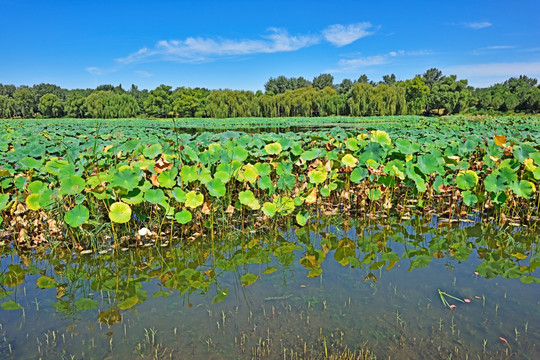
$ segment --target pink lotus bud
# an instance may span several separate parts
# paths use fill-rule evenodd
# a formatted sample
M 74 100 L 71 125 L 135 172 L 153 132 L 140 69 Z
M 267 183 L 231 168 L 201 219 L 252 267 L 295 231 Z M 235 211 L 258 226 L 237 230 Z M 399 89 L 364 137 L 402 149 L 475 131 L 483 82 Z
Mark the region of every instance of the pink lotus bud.
M 451 308 L 449 309 L 453 309 L 451 310 L 455 309 L 457 306 L 453 304 L 449 306 Z
M 470 299 L 466 298 L 464 300 L 465 303 L 469 303 L 472 301 Z

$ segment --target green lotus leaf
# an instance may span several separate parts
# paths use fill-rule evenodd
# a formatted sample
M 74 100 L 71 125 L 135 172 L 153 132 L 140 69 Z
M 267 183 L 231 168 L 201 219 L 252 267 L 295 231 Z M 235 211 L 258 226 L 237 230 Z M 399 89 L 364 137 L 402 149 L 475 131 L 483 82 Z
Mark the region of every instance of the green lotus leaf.
M 244 148 L 240 146 L 237 146 L 232 149 L 232 159 L 235 160 L 242 162 L 246 160 L 248 156 L 248 152 Z
M 185 209 L 184 209 L 181 211 L 176 213 L 175 216 L 176 221 L 180 223 L 181 224 L 185 224 L 191 221 L 192 219 L 192 213 L 189 211 Z
M 390 145 L 391 144 L 391 140 L 389 134 L 384 131 L 380 130 L 376 130 L 371 132 L 371 141 L 377 143 L 386 145 Z
M 326 197 L 330 196 L 331 192 L 329 188 L 328 187 L 324 187 L 320 189 L 320 192 L 321 196 Z
M 477 173 L 471 170 L 466 170 L 468 171 L 462 172 L 457 176 L 456 181 L 458 187 L 462 190 L 468 190 L 472 188 L 477 184 L 479 179 Z
M 180 175 L 183 182 L 188 183 L 196 181 L 199 179 L 198 175 L 198 171 L 196 166 L 190 166 L 186 165 L 181 168 Z
M 507 190 L 511 183 L 517 181 L 517 175 L 511 168 L 503 167 L 505 168 L 496 169 L 484 179 L 484 185 L 486 190 L 490 192 L 503 192 Z
M 147 147 L 143 150 L 143 154 L 145 158 L 154 159 L 158 156 L 162 154 L 163 150 L 162 145 L 160 144 L 152 144 L 151 146 Z
M 180 188 L 179 187 L 175 187 L 172 191 L 172 195 L 175 200 L 180 203 L 184 203 L 186 200 L 186 192 Z
M 346 139 L 345 144 L 348 150 L 355 151 L 359 149 L 358 145 L 358 141 L 356 138 L 350 137 Z
M 352 168 L 356 166 L 358 163 L 358 159 L 354 157 L 354 156 L 350 154 L 346 154 L 341 160 L 341 161 L 343 164 L 344 165 Z
M 266 202 L 265 202 L 262 207 L 262 210 L 265 215 L 271 218 L 272 217 L 274 216 L 277 210 L 277 208 L 275 204 L 274 203 Z
M 215 179 L 205 184 L 206 187 L 211 195 L 218 198 L 223 197 L 226 193 L 226 188 L 223 182 L 219 179 Z
M 302 211 L 298 213 L 297 212 L 296 218 L 297 224 L 300 226 L 304 226 L 306 225 L 308 221 L 310 216 L 308 212 L 306 211 Z
M 293 199 L 289 197 L 284 197 L 278 196 L 273 199 L 273 202 L 276 206 L 277 212 L 278 212 L 285 216 L 293 212 L 295 208 L 294 200 Z
M 368 193 L 368 198 L 372 201 L 376 201 L 380 199 L 382 195 L 382 191 L 381 190 L 377 188 L 378 189 L 370 189 Z
M 46 162 L 44 167 L 46 171 L 53 175 L 58 175 L 61 169 L 70 163 L 64 160 L 60 160 L 57 158 L 51 158 L 50 160 Z
M 435 155 L 431 154 L 426 154 L 418 157 L 418 167 L 424 174 L 429 175 L 435 173 L 442 175 L 444 175 L 444 170 L 439 163 L 438 159 Z
M 216 171 L 215 175 L 214 173 L 214 178 L 217 179 L 219 179 L 222 183 L 226 184 L 230 179 L 230 177 L 229 173 L 222 171 Z
M 272 143 L 271 143 L 265 146 L 265 150 L 268 154 L 272 155 L 276 155 L 282 152 L 282 147 L 280 143 L 276 142 Z
M 305 161 L 310 161 L 315 159 L 316 157 L 317 159 L 317 153 L 314 151 L 316 150 L 306 150 L 308 151 L 304 151 L 301 155 L 300 158 Z
M 325 182 L 327 178 L 327 172 L 323 170 L 313 170 L 308 173 L 308 176 L 310 180 L 310 183 L 315 184 L 321 184 Z
M 255 197 L 252 191 L 250 190 L 246 190 L 239 193 L 239 199 L 240 203 L 251 208 L 256 210 L 256 209 L 260 208 L 260 206 L 259 202 Z
M 28 182 L 26 176 L 21 175 L 15 177 L 14 180 L 15 187 L 20 191 L 23 191 Z
M 36 283 L 38 287 L 43 288 L 52 288 L 56 287 L 57 283 L 53 278 L 46 276 L 41 276 L 41 277 L 37 279 Z
M 31 157 L 26 157 L 22 159 L 19 162 L 22 168 L 36 169 L 40 169 L 43 165 L 42 162 L 35 159 Z
M 532 194 L 536 192 L 536 188 L 534 184 L 526 180 L 522 180 L 518 182 L 514 182 L 511 187 L 513 192 L 518 196 L 523 198 L 528 199 L 530 198 Z
M 161 172 L 158 176 L 159 185 L 165 188 L 173 188 L 176 184 L 176 178 L 178 174 L 178 170 L 175 168 L 174 168 Z
M 473 193 L 470 191 L 465 191 L 461 194 L 463 198 L 463 201 L 467 206 L 471 207 L 475 205 L 478 201 L 478 197 Z
M 114 174 L 110 184 L 115 187 L 120 187 L 125 189 L 129 191 L 133 190 L 139 183 L 139 177 L 138 173 L 132 170 L 128 170 L 127 169 L 118 172 Z
M 395 141 L 396 149 L 401 153 L 407 155 L 411 155 L 419 151 L 420 149 L 420 145 L 416 143 L 412 143 L 407 139 L 398 139 Z
M 350 174 L 350 180 L 355 183 L 359 183 L 365 178 L 368 176 L 368 170 L 362 167 L 356 167 Z
M 0 194 L 0 211 L 4 210 L 7 206 L 10 199 L 10 196 L 11 195 L 3 193 L 5 194 Z
M 65 179 L 61 181 L 60 188 L 60 194 L 65 195 L 73 195 L 81 193 L 84 189 L 86 184 L 84 180 L 79 176 L 75 175 L 71 175 L 70 177 Z
M 28 190 L 35 194 L 41 194 L 46 190 L 48 189 L 47 185 L 44 183 L 38 180 L 31 182 L 28 186 Z
M 202 205 L 204 201 L 204 195 L 195 191 L 191 191 L 186 194 L 186 198 L 185 205 L 188 207 L 192 208 L 196 208 Z
M 148 189 L 144 194 L 144 199 L 152 204 L 159 204 L 167 200 L 164 193 L 162 189 Z
M 78 227 L 86 222 L 89 218 L 89 210 L 85 206 L 81 205 L 77 205 L 72 209 L 66 212 L 64 216 L 64 220 L 69 226 L 74 227 Z
M 279 177 L 277 184 L 277 187 L 282 190 L 292 190 L 296 184 L 296 177 L 292 175 L 288 174 L 284 174 Z
M 124 196 L 122 198 L 123 202 L 128 203 L 126 204 L 134 205 L 142 203 L 144 199 L 143 193 L 141 189 L 139 188 L 135 188 L 135 189 L 129 192 Z
M 285 161 L 283 161 L 279 163 L 276 168 L 276 172 L 278 175 L 289 174 L 292 172 L 293 165 L 292 164 L 292 163 Z
M 199 170 L 199 176 L 198 174 L 199 181 L 203 184 L 205 184 L 213 180 L 212 175 L 210 169 L 209 169 L 205 167 L 201 167 Z
M 272 181 L 270 177 L 266 175 L 261 177 L 258 180 L 258 186 L 261 190 L 265 190 L 270 188 L 271 186 L 272 188 Z
M 28 196 L 27 197 L 25 201 L 26 204 L 29 209 L 35 211 L 41 209 L 40 202 L 41 195 L 37 194 L 32 194 Z
M 113 222 L 118 223 L 124 223 L 128 222 L 131 218 L 132 211 L 130 206 L 122 202 L 116 202 L 111 205 L 109 213 L 109 217 Z
M 256 163 L 254 166 L 261 177 L 264 176 L 270 175 L 272 168 L 270 164 L 266 163 Z
M 257 181 L 257 179 L 259 176 L 259 174 L 257 170 L 253 165 L 249 164 L 247 164 L 242 168 L 238 174 L 238 178 L 240 181 L 253 183 Z

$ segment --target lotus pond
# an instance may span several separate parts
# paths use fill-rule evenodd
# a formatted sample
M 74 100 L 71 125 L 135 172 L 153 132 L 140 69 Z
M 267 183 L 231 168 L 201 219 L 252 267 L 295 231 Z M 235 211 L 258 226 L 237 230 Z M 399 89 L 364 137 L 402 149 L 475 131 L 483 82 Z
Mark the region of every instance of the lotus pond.
M 538 239 L 540 160 L 540 128 L 537 117 L 447 118 L 396 117 L 380 119 L 327 118 L 293 121 L 252 119 L 204 121 L 199 129 L 174 121 L 127 120 L 113 121 L 64 120 L 0 120 L 0 215 L 1 287 L 0 356 L 16 358 L 331 358 L 537 358 L 539 340 Z M 245 127 L 258 127 L 258 133 L 238 131 Z
M 166 358 L 335 358 L 347 351 L 357 354 L 348 358 L 458 359 L 536 359 L 540 350 L 540 301 L 534 279 L 538 279 L 538 270 L 522 273 L 522 268 L 538 268 L 540 260 L 537 232 L 510 226 L 496 227 L 473 221 L 450 222 L 420 218 L 397 223 L 333 219 L 303 227 L 273 232 L 235 232 L 226 237 L 188 243 L 172 247 L 142 247 L 120 252 L 105 251 L 100 254 L 83 254 L 67 251 L 15 253 L 5 250 L 1 256 L 1 293 L 0 352 L 3 358 L 43 359 Z

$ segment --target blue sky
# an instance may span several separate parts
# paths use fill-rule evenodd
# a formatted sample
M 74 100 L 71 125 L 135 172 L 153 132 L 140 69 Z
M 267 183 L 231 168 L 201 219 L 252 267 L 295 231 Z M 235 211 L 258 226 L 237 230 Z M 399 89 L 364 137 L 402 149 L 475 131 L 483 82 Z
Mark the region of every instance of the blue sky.
M 43 82 L 53 83 L 69 88 L 95 87 L 101 84 L 121 84 L 128 89 L 133 82 L 141 88 L 152 89 L 163 83 L 175 87 L 180 86 L 261 90 L 270 76 L 302 76 L 310 80 L 318 74 L 330 72 L 338 83 L 344 78 L 356 79 L 363 73 L 376 82 L 385 74 L 395 73 L 398 79 L 408 79 L 433 67 L 469 80 L 472 86 L 487 86 L 520 74 L 540 78 L 540 0 L 370 1 L 284 1 L 278 0 L 252 1 L 53 1 L 0 0 L 0 84 L 32 85 Z

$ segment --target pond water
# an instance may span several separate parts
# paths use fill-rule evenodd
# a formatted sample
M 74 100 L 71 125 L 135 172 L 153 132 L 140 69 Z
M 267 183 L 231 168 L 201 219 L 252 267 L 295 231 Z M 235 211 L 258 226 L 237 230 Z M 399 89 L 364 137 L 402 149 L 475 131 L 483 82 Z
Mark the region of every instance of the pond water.
M 323 358 L 349 351 L 366 358 L 389 359 L 538 359 L 540 354 L 540 310 L 538 232 L 525 228 L 501 227 L 475 222 L 440 222 L 435 219 L 417 219 L 399 223 L 333 220 L 312 224 L 310 228 L 242 233 L 235 231 L 214 239 L 197 240 L 174 247 L 152 246 L 102 254 L 77 255 L 60 250 L 42 254 L 27 254 L 4 249 L 0 259 L 0 315 L 0 359 L 100 359 L 163 358 L 180 359 L 265 358 L 270 359 Z

